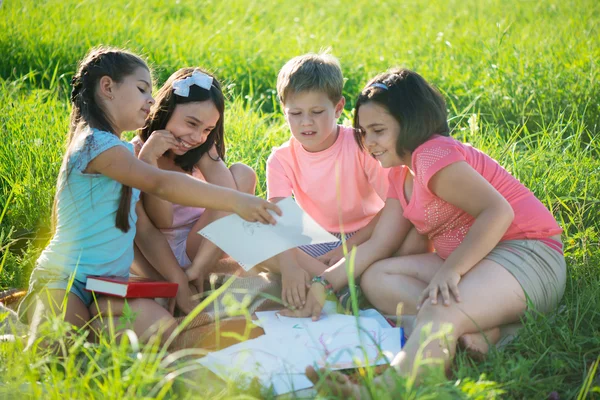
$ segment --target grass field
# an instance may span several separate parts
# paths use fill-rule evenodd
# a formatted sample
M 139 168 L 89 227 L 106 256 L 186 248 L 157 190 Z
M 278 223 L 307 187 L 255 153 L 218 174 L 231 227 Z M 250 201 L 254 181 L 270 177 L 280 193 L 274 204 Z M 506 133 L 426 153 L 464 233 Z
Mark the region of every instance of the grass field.
M 284 142 L 288 135 L 274 92 L 277 72 L 286 60 L 299 54 L 327 47 L 340 59 L 347 79 L 344 92 L 348 102 L 343 119 L 350 119 L 355 96 L 370 77 L 396 64 L 413 68 L 439 87 L 446 97 L 454 136 L 469 142 L 493 156 L 541 199 L 563 226 L 569 272 L 567 290 L 559 311 L 549 316 L 528 315 L 526 327 L 515 342 L 479 364 L 459 353 L 450 382 L 439 378 L 417 389 L 398 388 L 408 398 L 485 398 L 546 399 L 552 391 L 567 399 L 600 398 L 600 379 L 597 368 L 600 351 L 600 3 L 593 0 L 568 1 L 468 0 L 396 1 L 358 0 L 351 2 L 306 0 L 301 2 L 283 1 L 217 0 L 197 1 L 3 0 L 0 11 L 0 288 L 25 287 L 36 258 L 48 239 L 52 198 L 68 128 L 68 84 L 78 61 L 92 45 L 107 44 L 124 47 L 144 55 L 153 68 L 157 87 L 177 68 L 198 65 L 213 71 L 226 83 L 228 98 L 226 118 L 227 161 L 250 164 L 259 173 L 259 196 L 265 193 L 264 166 L 271 147 Z M 34 347 L 23 352 L 24 342 L 0 343 L 0 397 L 40 398 L 116 398 L 153 397 L 161 398 L 266 396 L 258 389 L 247 391 L 234 384 L 208 390 L 209 381 L 196 381 L 202 390 L 188 390 L 176 376 L 184 364 L 165 364 L 147 347 L 138 358 L 135 349 L 108 339 L 95 346 L 79 344 L 62 359 Z M 61 339 L 66 327 L 56 323 L 47 333 Z M 400 393 L 388 393 L 389 398 L 398 398 Z

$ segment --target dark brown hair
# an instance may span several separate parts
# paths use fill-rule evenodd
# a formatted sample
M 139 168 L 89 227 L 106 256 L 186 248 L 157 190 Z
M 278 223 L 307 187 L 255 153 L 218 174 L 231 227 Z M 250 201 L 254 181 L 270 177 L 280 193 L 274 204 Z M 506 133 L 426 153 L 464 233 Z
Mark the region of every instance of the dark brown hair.
M 364 149 L 364 133 L 360 127 L 358 111 L 362 105 L 373 102 L 385 108 L 400 125 L 400 132 L 397 139 L 396 148 L 397 155 L 402 156 L 407 151 L 412 152 L 419 146 L 428 140 L 435 134 L 449 136 L 449 129 L 447 118 L 446 104 L 442 95 L 420 75 L 408 69 L 393 69 L 389 71 L 378 75 L 367 84 L 358 97 L 355 108 L 354 120 L 355 136 L 356 141 L 360 147 Z
M 187 152 L 175 158 L 175 163 L 185 171 L 191 172 L 202 156 L 206 153 L 215 145 L 218 155 L 223 160 L 225 156 L 224 133 L 224 112 L 225 102 L 220 83 L 215 77 L 199 68 L 182 68 L 171 75 L 155 96 L 156 102 L 152 108 L 144 127 L 138 131 L 138 135 L 144 143 L 154 131 L 161 130 L 165 128 L 177 105 L 196 102 L 212 101 L 219 112 L 219 118 L 215 127 L 202 145 Z M 184 79 L 192 75 L 194 71 L 199 71 L 213 77 L 212 84 L 209 91 L 196 85 L 190 85 L 189 95 L 185 97 L 175 94 L 173 90 L 173 81 Z
M 61 174 L 66 173 L 64 183 L 74 167 L 68 163 L 74 138 L 87 127 L 101 130 L 117 135 L 112 122 L 96 98 L 96 91 L 101 77 L 108 76 L 117 83 L 122 82 L 126 77 L 131 75 L 140 67 L 149 71 L 147 64 L 139 56 L 124 50 L 106 47 L 98 47 L 91 50 L 80 63 L 77 71 L 72 80 L 72 89 L 70 98 L 72 103 L 72 109 L 70 117 L 70 130 L 67 145 L 67 150 L 61 170 Z M 131 187 L 122 185 L 121 194 L 115 221 L 115 227 L 126 233 L 130 228 L 129 218 L 132 192 Z M 94 138 L 90 135 L 90 139 L 86 138 L 85 147 L 93 144 L 88 142 Z M 55 199 L 55 207 L 58 195 L 59 187 Z M 59 183 L 63 180 L 59 178 Z

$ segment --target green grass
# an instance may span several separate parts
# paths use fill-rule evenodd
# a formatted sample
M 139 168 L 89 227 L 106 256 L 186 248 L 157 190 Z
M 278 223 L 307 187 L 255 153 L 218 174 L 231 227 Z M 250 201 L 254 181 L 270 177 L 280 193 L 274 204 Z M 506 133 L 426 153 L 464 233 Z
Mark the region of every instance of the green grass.
M 490 398 L 501 392 L 508 398 L 545 398 L 554 390 L 563 398 L 586 398 L 600 398 L 599 377 L 590 375 L 600 354 L 600 49 L 600 3 L 592 0 L 552 2 L 451 0 L 423 2 L 358 0 L 354 2 L 308 0 L 303 2 L 234 0 L 222 1 L 58 1 L 4 0 L 0 15 L 0 288 L 25 287 L 36 257 L 47 240 L 54 187 L 67 133 L 69 82 L 78 61 L 92 45 L 105 44 L 123 46 L 146 56 L 154 69 L 157 86 L 179 67 L 197 65 L 213 70 L 226 84 L 228 97 L 226 127 L 229 162 L 245 162 L 259 173 L 259 196 L 265 193 L 264 166 L 270 148 L 283 142 L 289 136 L 273 93 L 277 72 L 288 58 L 329 46 L 340 59 L 347 80 L 344 92 L 348 100 L 344 119 L 350 118 L 356 94 L 371 76 L 396 64 L 413 68 L 440 87 L 447 98 L 453 135 L 489 153 L 526 185 L 549 207 L 562 225 L 570 274 L 561 310 L 548 318 L 531 314 L 522 335 L 504 351 L 493 353 L 484 363 L 477 363 L 463 355 L 457 356 L 451 381 L 438 380 L 408 395 L 414 398 Z M 19 391 L 32 398 L 122 398 L 152 396 L 175 398 L 197 395 L 207 397 L 260 396 L 259 391 L 247 392 L 232 384 L 209 391 L 187 391 L 179 378 L 165 383 L 164 377 L 185 367 L 161 364 L 160 358 L 150 358 L 150 347 L 139 360 L 130 346 L 121 347 L 108 339 L 95 346 L 80 344 L 62 360 L 36 347 L 23 351 L 24 343 L 0 343 L 0 394 L 10 397 Z M 15 240 L 21 236 L 32 237 L 33 241 Z M 195 382 L 210 383 L 207 377 Z

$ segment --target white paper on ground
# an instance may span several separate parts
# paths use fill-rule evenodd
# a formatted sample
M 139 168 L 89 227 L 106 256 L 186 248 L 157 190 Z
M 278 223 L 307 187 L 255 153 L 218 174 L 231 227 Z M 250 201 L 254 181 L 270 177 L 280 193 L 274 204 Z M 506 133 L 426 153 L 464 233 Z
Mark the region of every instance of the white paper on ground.
M 286 317 L 280 314 L 280 311 L 266 311 L 262 312 L 256 312 L 257 319 L 256 324 L 262 327 L 266 334 L 270 334 L 279 335 L 283 332 L 288 332 L 285 330 L 289 330 L 290 334 L 297 330 L 304 330 L 307 323 L 313 323 L 312 318 L 300 318 Z M 342 316 L 335 311 L 336 303 L 327 300 L 322 311 L 319 321 L 325 321 L 330 319 L 334 316 Z M 351 316 L 346 316 L 344 315 L 342 319 L 347 323 L 351 322 Z
M 212 242 L 236 261 L 247 271 L 259 263 L 268 259 L 286 250 L 303 245 L 332 242 L 339 240 L 315 222 L 307 213 L 302 210 L 292 198 L 289 197 L 277 203 L 283 213 L 281 217 L 275 215 L 276 225 L 267 225 L 259 223 L 251 223 L 234 214 L 220 219 L 210 224 L 198 232 L 198 233 Z
M 379 323 L 382 328 L 388 328 L 393 327 L 383 315 L 376 310 L 374 309 L 367 309 L 363 310 L 359 310 L 359 316 L 367 318 L 371 318 L 375 320 Z
M 312 387 L 312 383 L 304 375 L 304 367 L 311 364 L 311 359 L 305 358 L 291 357 L 289 344 L 292 340 L 288 338 L 275 338 L 264 335 L 257 338 L 239 343 L 214 353 L 210 353 L 197 362 L 209 369 L 224 380 L 244 379 L 249 380 L 253 378 L 259 379 L 262 385 L 266 387 L 272 386 L 275 394 L 282 394 Z
M 334 334 L 325 332 L 319 335 L 316 341 L 314 335 L 309 338 L 299 337 L 294 339 L 297 346 L 310 354 L 308 358 L 312 360 L 311 364 L 320 367 L 326 367 L 333 370 L 340 369 L 355 368 L 359 366 L 389 364 L 401 348 L 401 332 L 400 328 L 380 328 L 377 323 L 369 328 L 362 326 L 360 330 L 347 326 Z
M 272 336 L 282 336 L 291 329 L 284 327 L 294 320 L 304 320 L 299 323 L 301 327 L 296 326 L 293 337 L 295 344 L 288 344 L 289 347 L 303 349 L 302 360 L 305 361 L 309 360 L 311 365 L 315 364 L 319 367 L 327 367 L 331 369 L 343 369 L 356 367 L 360 365 L 378 365 L 388 363 L 400 349 L 400 329 L 388 327 L 382 328 L 379 322 L 374 318 L 356 317 L 350 315 L 334 314 L 315 322 L 309 319 L 297 318 L 279 317 L 280 325 L 270 324 Z M 387 351 L 385 358 L 380 351 Z
M 230 379 L 239 376 L 255 376 L 259 377 L 264 376 L 269 377 L 276 373 L 294 373 L 298 374 L 304 372 L 304 367 L 299 366 L 289 360 L 287 356 L 290 350 L 289 346 L 283 342 L 282 338 L 274 338 L 264 335 L 257 338 L 245 341 L 216 352 L 210 353 L 205 357 L 199 360 L 199 363 L 203 365 L 219 376 Z
M 275 393 L 279 395 L 311 387 L 311 383 L 304 375 L 305 367 L 309 365 L 334 369 L 343 369 L 356 367 L 360 365 L 377 365 L 389 363 L 401 349 L 401 328 L 391 328 L 385 319 L 375 310 L 364 310 L 358 319 L 351 315 L 336 314 L 334 303 L 326 306 L 327 311 L 319 321 L 313 321 L 309 318 L 291 318 L 282 316 L 276 311 L 256 312 L 258 319 L 265 332 L 263 336 L 234 345 L 222 350 L 210 354 L 198 361 L 203 365 L 224 379 L 235 379 L 239 377 L 258 378 L 265 387 L 273 386 Z
M 264 385 L 268 387 L 272 384 L 275 394 L 279 395 L 291 392 L 309 388 L 313 386 L 312 382 L 306 377 L 304 373 L 298 374 L 288 374 L 276 374 L 272 375 L 270 382 Z
M 311 317 L 303 318 L 285 317 L 277 311 L 256 312 L 261 325 L 265 331 L 265 335 L 280 336 L 287 335 L 296 336 L 296 332 L 306 332 L 310 335 L 318 336 L 323 333 L 333 334 L 349 327 L 355 329 L 357 322 L 357 318 L 353 316 L 340 314 L 326 315 L 322 315 L 318 321 L 312 321 Z M 379 328 L 379 324 L 376 320 L 369 318 L 359 317 L 358 322 L 363 329 L 372 329 Z

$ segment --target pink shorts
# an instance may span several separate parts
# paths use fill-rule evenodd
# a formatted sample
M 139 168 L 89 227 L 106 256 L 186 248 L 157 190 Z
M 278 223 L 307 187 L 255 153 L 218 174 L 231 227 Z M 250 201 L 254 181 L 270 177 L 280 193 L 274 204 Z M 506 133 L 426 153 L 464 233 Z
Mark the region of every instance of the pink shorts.
M 192 228 L 193 224 L 189 225 L 172 229 L 167 229 L 161 230 L 168 242 L 174 255 L 178 262 L 181 267 L 186 267 L 190 265 L 191 261 L 188 256 L 186 248 L 187 246 L 187 239 Z

